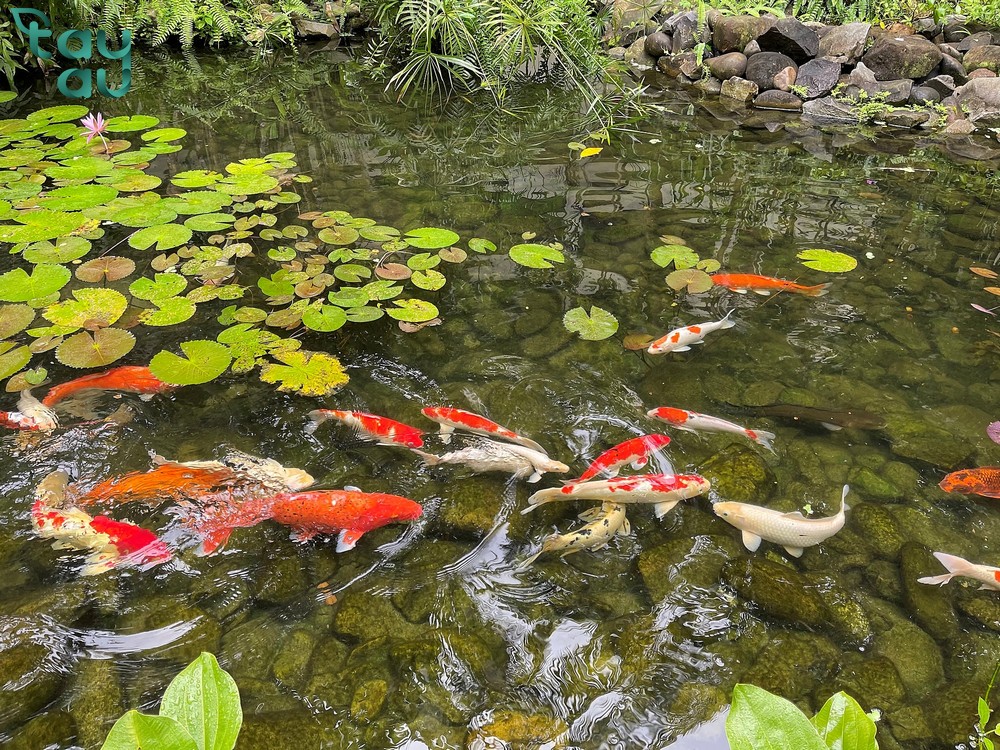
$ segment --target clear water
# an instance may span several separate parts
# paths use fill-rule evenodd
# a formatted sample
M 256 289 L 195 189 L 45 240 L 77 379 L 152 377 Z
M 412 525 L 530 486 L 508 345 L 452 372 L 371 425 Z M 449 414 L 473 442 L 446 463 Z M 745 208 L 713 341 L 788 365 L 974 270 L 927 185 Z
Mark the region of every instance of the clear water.
M 465 263 L 435 297 L 446 322 L 409 336 L 387 323 L 307 339 L 307 347 L 336 352 L 349 368 L 351 383 L 322 405 L 374 412 L 419 425 L 422 405 L 447 403 L 481 412 L 539 441 L 578 473 L 607 446 L 663 427 L 644 418 L 646 409 L 666 404 L 722 416 L 778 433 L 773 455 L 732 436 L 677 433 L 660 468 L 706 472 L 717 484 L 711 499 L 746 499 L 772 507 L 833 512 L 843 483 L 852 485 L 847 526 L 838 536 L 795 561 L 769 543 L 750 556 L 735 530 L 713 516 L 707 499 L 685 502 L 660 521 L 644 506 L 629 512 L 633 531 L 603 551 L 543 557 L 526 572 L 516 567 L 552 530 L 568 531 L 587 503 L 554 504 L 523 517 L 529 486 L 452 467 L 428 469 L 406 451 L 360 443 L 341 428 L 302 429 L 317 400 L 285 396 L 250 377 L 193 387 L 134 406 L 139 418 L 121 429 L 70 428 L 29 449 L 0 441 L 0 680 L 0 735 L 12 747 L 99 747 L 113 720 L 131 706 L 152 710 L 169 679 L 203 649 L 217 653 L 240 687 L 247 722 L 238 747 L 467 747 L 558 748 L 723 748 L 726 698 L 739 680 L 763 685 L 814 711 L 839 688 L 882 711 L 882 747 L 938 748 L 968 741 L 977 703 L 1000 656 L 1000 600 L 957 581 L 940 589 L 914 584 L 915 577 L 942 572 L 929 553 L 940 550 L 985 563 L 1000 563 L 1000 513 L 992 500 L 943 494 L 935 485 L 950 469 L 998 463 L 1000 448 L 985 437 L 985 425 L 998 418 L 1000 322 L 969 307 L 993 299 L 967 267 L 1000 263 L 994 161 L 970 162 L 962 154 L 991 155 L 989 138 L 941 147 L 921 136 L 883 137 L 850 130 L 818 131 L 791 120 L 773 133 L 761 117 L 744 128 L 718 106 L 693 103 L 677 91 L 650 91 L 656 111 L 596 157 L 580 162 L 565 145 L 581 136 L 580 101 L 539 88 L 510 105 L 530 108 L 518 121 L 471 102 L 403 109 L 340 51 L 309 50 L 300 61 L 278 60 L 270 70 L 230 57 L 146 62 L 133 93 L 106 111 L 149 113 L 189 130 L 183 151 L 159 159 L 163 172 L 221 167 L 238 158 L 292 150 L 314 182 L 300 187 L 303 210 L 340 208 L 400 227 L 441 225 L 509 247 L 526 231 L 565 245 L 569 263 L 551 271 L 523 270 L 498 255 Z M 121 570 L 81 580 L 77 558 L 33 537 L 28 513 L 34 484 L 56 467 L 88 481 L 148 467 L 148 451 L 184 460 L 216 458 L 229 446 L 305 468 L 325 487 L 353 486 L 411 496 L 427 508 L 419 524 L 381 528 L 339 556 L 328 539 L 298 545 L 276 524 L 236 531 L 225 553 L 205 559 L 184 552 L 176 562 L 144 572 Z M 833 284 L 826 297 L 736 295 L 719 289 L 698 298 L 675 294 L 648 256 L 663 234 L 677 235 L 728 270 Z M 732 308 L 738 324 L 687 354 L 650 358 L 623 349 L 621 333 L 662 333 L 676 326 L 720 317 Z M 883 430 L 843 429 L 755 417 L 743 407 L 777 403 L 869 410 L 888 421 Z M 581 342 L 562 328 L 561 315 L 579 304 L 602 306 L 622 320 L 618 338 Z M 846 252 L 861 260 L 856 271 L 831 277 L 800 266 L 794 254 L 813 246 Z M 118 516 L 163 529 L 170 516 L 130 507 Z M 135 361 L 193 331 L 170 329 Z

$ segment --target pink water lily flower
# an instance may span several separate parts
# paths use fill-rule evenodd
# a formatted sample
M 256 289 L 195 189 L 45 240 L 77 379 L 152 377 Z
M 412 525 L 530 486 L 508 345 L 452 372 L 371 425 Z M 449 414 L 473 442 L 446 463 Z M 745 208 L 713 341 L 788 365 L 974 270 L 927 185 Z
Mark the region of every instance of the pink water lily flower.
M 108 149 L 108 145 L 103 135 L 107 130 L 107 122 L 101 113 L 97 113 L 96 116 L 93 114 L 89 114 L 80 121 L 86 130 L 88 146 L 94 137 L 100 137 L 105 147 L 106 152 Z

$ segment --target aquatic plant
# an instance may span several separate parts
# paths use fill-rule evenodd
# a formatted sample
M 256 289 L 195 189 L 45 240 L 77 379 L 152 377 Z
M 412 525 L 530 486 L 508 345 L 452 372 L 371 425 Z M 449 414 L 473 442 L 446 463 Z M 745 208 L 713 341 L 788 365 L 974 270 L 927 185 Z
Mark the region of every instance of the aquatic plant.
M 592 306 L 589 314 L 581 307 L 571 309 L 563 316 L 563 323 L 566 329 L 571 332 L 578 333 L 582 339 L 596 341 L 608 338 L 618 331 L 619 323 L 617 318 L 609 312 L 597 306 Z
M 232 750 L 239 734 L 243 718 L 238 688 L 232 677 L 220 667 L 214 655 L 204 652 L 174 678 L 164 692 L 158 714 L 150 715 L 131 710 L 115 722 L 101 750 L 137 750 L 144 748 L 160 747 L 175 750 Z
M 828 273 L 836 273 L 847 272 L 855 269 L 858 263 L 856 259 L 844 253 L 822 249 L 808 249 L 798 253 L 797 256 L 806 267 Z

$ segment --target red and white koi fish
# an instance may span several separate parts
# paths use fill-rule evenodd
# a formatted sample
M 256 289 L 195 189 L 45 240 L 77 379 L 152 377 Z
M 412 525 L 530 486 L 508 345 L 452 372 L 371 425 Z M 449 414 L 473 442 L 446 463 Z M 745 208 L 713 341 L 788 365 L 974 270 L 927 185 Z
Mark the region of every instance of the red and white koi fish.
M 704 343 L 704 337 L 711 332 L 735 327 L 735 321 L 728 319 L 734 310 L 730 310 L 722 320 L 692 325 L 676 329 L 651 343 L 647 350 L 651 354 L 661 354 L 671 352 L 680 352 L 689 351 L 692 345 Z
M 78 392 L 97 390 L 108 390 L 138 394 L 144 400 L 149 400 L 154 395 L 174 390 L 178 387 L 165 383 L 154 376 L 147 366 L 120 366 L 103 372 L 89 374 L 62 384 L 52 387 L 42 401 L 44 405 L 51 406 Z
M 658 407 L 648 411 L 647 416 L 667 423 L 679 429 L 691 432 L 701 431 L 724 432 L 743 435 L 768 449 L 773 451 L 772 442 L 775 437 L 774 433 L 758 430 L 752 430 L 720 418 L 681 409 L 669 407 Z
M 363 534 L 393 522 L 414 520 L 421 517 L 422 505 L 403 497 L 384 493 L 369 493 L 353 490 L 327 490 L 280 494 L 272 497 L 219 505 L 209 509 L 207 514 L 192 520 L 189 525 L 205 537 L 200 550 L 202 554 L 210 554 L 224 546 L 234 528 L 254 526 L 264 520 L 271 519 L 291 527 L 295 540 L 307 540 L 319 534 L 338 534 L 337 552 L 342 552 L 353 548 Z
M 970 562 L 960 557 L 940 552 L 933 552 L 934 556 L 947 569 L 948 573 L 936 576 L 923 577 L 916 579 L 921 583 L 935 585 L 944 585 L 957 576 L 969 577 L 981 583 L 980 589 L 1000 590 L 1000 568 Z
M 55 429 L 59 426 L 57 417 L 53 411 L 33 397 L 29 390 L 23 390 L 17 403 L 18 411 L 8 412 L 0 412 L 0 426 L 18 430 L 43 431 L 50 431 Z
M 782 279 L 754 274 L 735 274 L 722 273 L 710 275 L 712 282 L 716 285 L 723 286 L 735 292 L 743 294 L 749 290 L 765 296 L 775 291 L 795 293 L 807 296 L 819 297 L 828 293 L 830 283 L 808 286 Z
M 599 507 L 590 509 L 579 517 L 590 522 L 579 529 L 565 534 L 554 534 L 547 537 L 539 551 L 520 564 L 519 569 L 528 568 L 542 553 L 564 550 L 561 557 L 586 549 L 597 550 L 607 546 L 616 535 L 629 535 L 630 525 L 626 517 L 626 506 L 606 501 Z
M 80 575 L 95 575 L 121 565 L 150 566 L 170 559 L 172 555 L 168 547 L 153 533 L 129 522 L 120 522 L 102 515 L 92 517 L 80 509 L 52 507 L 62 501 L 69 478 L 65 472 L 57 471 L 47 476 L 36 490 L 36 499 L 32 509 L 32 520 L 36 533 L 43 538 L 54 539 L 53 549 L 73 549 L 90 552 Z
M 699 475 L 646 474 L 632 477 L 620 477 L 606 480 L 569 484 L 559 488 L 542 489 L 528 498 L 529 506 L 521 511 L 527 513 L 536 507 L 554 501 L 576 499 L 592 499 L 619 504 L 638 503 L 652 503 L 657 517 L 661 517 L 671 510 L 680 501 L 703 494 L 711 488 L 710 481 Z
M 473 445 L 440 456 L 413 449 L 428 465 L 453 464 L 463 465 L 478 473 L 483 473 L 496 471 L 510 473 L 516 478 L 527 477 L 528 483 L 534 483 L 540 480 L 544 472 L 564 473 L 569 471 L 569 466 L 551 459 L 544 453 L 524 446 L 488 440 L 479 440 Z
M 436 406 L 422 408 L 421 413 L 427 418 L 440 424 L 440 434 L 442 442 L 446 444 L 450 442 L 452 433 L 457 429 L 488 437 L 499 438 L 519 444 L 542 453 L 547 453 L 538 443 L 492 421 L 480 415 L 461 409 L 449 407 Z
M 649 457 L 668 445 L 671 441 L 671 437 L 661 434 L 652 434 L 634 438 L 623 442 L 606 451 L 597 457 L 579 478 L 564 481 L 568 484 L 585 482 L 600 474 L 605 474 L 611 477 L 617 476 L 620 468 L 629 464 L 637 470 L 645 466 L 648 462 Z
M 316 427 L 329 419 L 336 420 L 359 431 L 362 435 L 383 445 L 397 445 L 412 448 L 423 447 L 423 431 L 419 429 L 385 417 L 357 411 L 347 411 L 320 409 L 311 411 L 308 415 Z

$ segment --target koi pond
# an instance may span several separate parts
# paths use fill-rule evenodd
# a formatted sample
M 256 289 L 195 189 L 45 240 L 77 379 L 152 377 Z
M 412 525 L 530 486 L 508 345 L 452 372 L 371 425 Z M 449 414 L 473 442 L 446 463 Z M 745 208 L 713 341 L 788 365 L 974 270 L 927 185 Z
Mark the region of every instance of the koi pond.
M 779 114 L 741 121 L 673 90 L 650 88 L 651 113 L 606 144 L 575 95 L 542 87 L 524 90 L 492 114 L 481 100 L 401 108 L 342 50 L 317 49 L 264 66 L 228 56 L 139 61 L 132 94 L 98 105 L 112 126 L 86 144 L 76 108 L 38 90 L 0 108 L 0 272 L 23 268 L 32 274 L 5 278 L 0 369 L 40 397 L 53 385 L 119 365 L 149 365 L 187 385 L 149 398 L 106 391 L 49 433 L 5 431 L 0 443 L 0 682 L 0 742 L 9 748 L 99 748 L 114 721 L 131 707 L 154 711 L 168 681 L 203 650 L 214 653 L 239 686 L 246 718 L 237 748 L 725 748 L 724 719 L 734 684 L 746 681 L 780 694 L 812 713 L 839 689 L 878 711 L 881 748 L 970 748 L 978 703 L 1000 658 L 1000 596 L 965 577 L 936 587 L 916 580 L 945 573 L 935 551 L 989 565 L 1000 562 L 1000 507 L 995 500 L 938 489 L 947 472 L 1000 463 L 986 426 L 1000 417 L 1000 322 L 993 314 L 1000 257 L 997 161 L 992 140 L 954 142 L 946 150 L 926 136 L 815 128 Z M 177 504 L 128 503 L 87 509 L 155 531 L 174 554 L 171 561 L 80 575 L 86 552 L 52 548 L 31 523 L 36 486 L 56 469 L 83 487 L 151 466 L 151 453 L 177 461 L 216 461 L 237 450 L 309 472 L 320 489 L 357 488 L 407 497 L 423 505 L 422 517 L 379 527 L 339 554 L 335 535 L 297 541 L 273 519 L 235 530 L 222 551 L 200 557 Z M 629 529 L 604 548 L 530 558 L 549 535 L 578 529 L 595 500 L 552 502 L 524 515 L 531 493 L 580 475 L 606 448 L 654 432 L 672 437 L 645 468 L 621 473 L 698 473 L 713 486 L 657 517 L 651 504 L 628 504 Z M 446 446 L 420 409 L 438 404 L 472 410 L 536 441 L 570 473 L 546 473 L 537 484 L 449 464 L 430 466 L 404 446 L 376 444 L 336 421 L 310 428 L 313 409 L 352 410 L 386 416 L 426 431 L 422 450 L 437 456 L 475 442 L 458 436 Z M 752 553 L 711 505 L 724 499 L 825 518 L 838 512 L 843 485 L 850 485 L 845 527 L 798 558 L 766 540 Z M 772 451 L 738 433 L 682 431 L 645 415 L 661 405 L 695 411 L 775 434 Z M 704 280 L 717 271 L 829 285 L 825 295 L 739 293 Z M 714 331 L 690 351 L 650 355 L 647 343 L 676 328 L 724 318 L 736 327 Z M 9 228 L 19 206 L 38 217 Z M 15 411 L 19 394 L 8 392 L 0 410 Z

